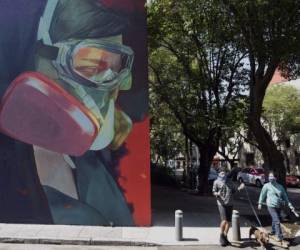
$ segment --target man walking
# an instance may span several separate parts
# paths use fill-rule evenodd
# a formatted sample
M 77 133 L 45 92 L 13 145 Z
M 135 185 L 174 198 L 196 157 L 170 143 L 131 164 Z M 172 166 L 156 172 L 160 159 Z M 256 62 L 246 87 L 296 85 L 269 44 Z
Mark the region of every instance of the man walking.
M 280 224 L 280 219 L 281 211 L 286 204 L 296 216 L 300 216 L 296 212 L 291 202 L 289 201 L 288 196 L 286 191 L 282 185 L 278 183 L 274 173 L 270 172 L 268 178 L 270 183 L 265 184 L 262 189 L 260 195 L 258 205 L 258 209 L 261 210 L 262 204 L 266 201 L 267 208 L 270 215 L 272 219 L 272 230 L 271 234 L 275 236 L 276 241 L 283 241 L 283 236 Z
M 232 181 L 226 176 L 226 172 L 224 168 L 221 168 L 219 172 L 218 177 L 214 182 L 213 187 L 213 194 L 217 199 L 217 203 L 220 215 L 221 220 L 220 227 L 220 245 L 222 246 L 226 246 L 230 244 L 227 237 L 228 232 L 230 227 L 230 223 L 232 215 L 233 205 L 232 201 L 232 197 L 235 192 L 240 190 L 244 188 L 244 184 L 243 183 L 238 187 L 236 187 Z

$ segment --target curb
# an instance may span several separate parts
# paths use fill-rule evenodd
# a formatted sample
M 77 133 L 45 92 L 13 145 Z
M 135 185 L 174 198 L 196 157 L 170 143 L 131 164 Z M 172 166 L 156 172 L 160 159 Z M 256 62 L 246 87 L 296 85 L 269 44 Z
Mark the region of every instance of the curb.
M 103 245 L 112 246 L 142 246 L 147 247 L 156 246 L 160 246 L 160 244 L 153 243 L 149 242 L 127 241 L 109 240 L 94 240 L 90 239 L 84 240 L 78 240 L 56 239 L 44 239 L 16 238 L 0 237 L 0 243 L 4 243 L 25 244 L 38 244 L 59 245 L 90 245 L 99 246 Z

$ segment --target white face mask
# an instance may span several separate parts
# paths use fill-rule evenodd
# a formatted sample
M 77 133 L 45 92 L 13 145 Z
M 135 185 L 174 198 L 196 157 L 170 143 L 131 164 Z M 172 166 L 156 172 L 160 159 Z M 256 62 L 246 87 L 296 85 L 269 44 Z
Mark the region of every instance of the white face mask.
M 119 73 L 115 72 L 109 68 L 110 69 L 104 70 L 106 71 L 100 72 L 100 73 L 89 78 L 91 81 L 98 82 L 103 82 L 103 80 L 108 81 L 110 81 L 114 79 L 118 74 Z
M 276 182 L 276 177 L 273 176 L 275 175 L 271 175 L 268 177 L 270 182 L 272 183 Z

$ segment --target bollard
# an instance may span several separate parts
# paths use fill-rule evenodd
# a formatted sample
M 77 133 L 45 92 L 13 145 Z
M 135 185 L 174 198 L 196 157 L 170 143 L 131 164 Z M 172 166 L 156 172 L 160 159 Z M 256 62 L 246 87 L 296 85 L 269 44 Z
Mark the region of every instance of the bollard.
M 182 241 L 182 237 L 183 233 L 182 235 L 183 219 L 183 212 L 180 210 L 176 210 L 175 213 L 175 239 L 178 241 Z
M 232 241 L 239 242 L 241 239 L 240 229 L 239 212 L 237 210 L 233 210 L 232 219 Z

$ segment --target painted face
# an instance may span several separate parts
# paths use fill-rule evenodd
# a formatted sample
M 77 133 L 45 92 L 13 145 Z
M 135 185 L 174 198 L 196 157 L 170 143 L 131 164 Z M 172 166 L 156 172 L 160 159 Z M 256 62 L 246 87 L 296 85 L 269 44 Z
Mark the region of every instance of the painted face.
M 35 63 L 34 71 L 24 73 L 17 77 L 10 85 L 4 96 L 1 106 L 0 119 L 0 127 L 3 132 L 12 137 L 30 144 L 33 144 L 52 151 L 64 154 L 79 156 L 83 154 L 88 150 L 100 150 L 109 145 L 114 149 L 118 148 L 123 142 L 131 130 L 132 123 L 129 117 L 123 112 L 115 108 L 115 103 L 119 90 L 128 90 L 131 86 L 131 69 L 133 61 L 133 51 L 128 47 L 123 45 L 121 36 L 108 37 L 99 39 L 68 39 L 52 44 L 47 33 L 38 34 L 41 39 L 36 46 Z M 50 7 L 54 10 L 53 6 L 46 6 L 48 12 Z M 46 25 L 41 21 L 40 25 Z

